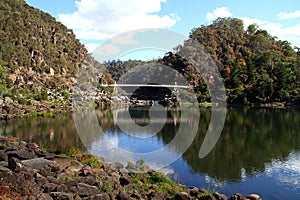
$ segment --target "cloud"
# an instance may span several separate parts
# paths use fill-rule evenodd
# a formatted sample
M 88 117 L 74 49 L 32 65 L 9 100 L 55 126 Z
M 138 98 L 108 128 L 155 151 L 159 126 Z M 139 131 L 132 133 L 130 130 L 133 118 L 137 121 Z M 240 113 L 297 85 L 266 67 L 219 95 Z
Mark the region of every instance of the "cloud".
M 286 40 L 292 44 L 292 46 L 300 46 L 300 40 L 299 42 L 300 35 L 300 31 L 299 33 L 300 27 L 300 23 L 292 26 L 284 26 L 284 25 L 280 23 L 276 23 L 258 19 L 258 18 L 241 17 L 242 21 L 243 19 L 245 30 L 251 24 L 256 24 L 258 25 L 260 29 L 266 30 L 273 36 L 279 37 L 277 38 L 281 40 Z
M 119 47 L 115 45 L 111 44 L 103 44 L 95 48 L 94 53 L 98 55 L 104 56 L 108 56 L 115 55 L 119 54 L 121 51 Z
M 220 17 L 222 18 L 225 17 L 232 17 L 233 15 L 228 9 L 227 7 L 221 7 L 217 8 L 211 12 L 210 12 L 206 14 L 206 18 L 209 22 L 210 21 L 214 20 Z
M 260 25 L 263 24 L 267 23 L 267 21 L 264 21 L 257 18 L 243 17 L 239 18 L 242 19 L 244 24 L 244 28 L 247 29 L 249 25 L 254 24 Z
M 277 15 L 279 18 L 280 19 L 290 19 L 299 18 L 300 16 L 300 10 L 296 10 L 296 11 L 288 13 L 281 12 Z
M 101 44 L 97 43 L 91 43 L 93 42 L 89 43 L 85 43 L 86 49 L 87 47 L 88 52 L 92 52 Z
M 92 40 L 103 40 L 125 31 L 144 28 L 162 28 L 173 27 L 179 19 L 171 13 L 166 15 L 159 15 L 158 13 L 161 9 L 161 4 L 166 2 L 168 0 L 129 0 L 125 1 L 121 0 L 78 0 L 76 2 L 77 10 L 70 14 L 59 14 L 58 16 L 60 21 L 73 29 L 76 35 L 79 39 Z

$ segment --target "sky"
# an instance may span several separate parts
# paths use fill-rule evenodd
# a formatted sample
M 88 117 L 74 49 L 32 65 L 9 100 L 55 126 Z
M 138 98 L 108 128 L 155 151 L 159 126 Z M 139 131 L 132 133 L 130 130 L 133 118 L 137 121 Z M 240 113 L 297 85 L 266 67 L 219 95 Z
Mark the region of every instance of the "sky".
M 170 30 L 188 36 L 191 30 L 200 26 L 210 24 L 219 17 L 235 17 L 243 20 L 245 28 L 250 24 L 256 23 L 260 28 L 268 31 L 272 36 L 276 36 L 278 39 L 290 41 L 292 47 L 296 46 L 300 47 L 300 0 L 237 0 L 214 0 L 210 1 L 204 0 L 24 0 L 30 5 L 50 14 L 69 28 L 73 29 L 76 36 L 88 49 L 91 52 L 104 41 L 114 37 L 125 32 L 145 28 L 158 28 Z

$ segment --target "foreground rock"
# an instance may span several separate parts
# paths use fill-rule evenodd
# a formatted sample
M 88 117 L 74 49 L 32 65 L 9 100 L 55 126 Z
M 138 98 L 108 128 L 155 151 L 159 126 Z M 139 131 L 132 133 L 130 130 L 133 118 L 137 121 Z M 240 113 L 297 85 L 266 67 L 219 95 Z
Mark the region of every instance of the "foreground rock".
M 89 154 L 71 157 L 57 155 L 43 151 L 38 148 L 36 144 L 26 143 L 14 138 L 6 138 L 0 136 L 0 199 L 29 199 L 50 200 L 54 199 L 77 200 L 83 199 L 90 200 L 103 200 L 118 199 L 122 200 L 131 199 L 171 199 L 186 200 L 190 199 L 211 200 L 257 200 L 261 199 L 258 195 L 254 194 L 245 197 L 241 194 L 235 194 L 230 198 L 218 193 L 209 192 L 195 187 L 187 188 L 182 185 L 174 183 L 161 173 L 151 170 L 145 165 L 130 163 L 125 167 L 120 163 L 106 163 L 101 159 Z

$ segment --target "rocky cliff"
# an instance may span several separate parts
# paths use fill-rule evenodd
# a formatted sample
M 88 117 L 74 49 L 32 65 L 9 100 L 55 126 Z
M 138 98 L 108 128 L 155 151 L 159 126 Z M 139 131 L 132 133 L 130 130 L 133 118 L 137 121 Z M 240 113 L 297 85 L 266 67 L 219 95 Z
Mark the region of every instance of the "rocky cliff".
M 78 71 L 82 66 L 84 59 L 93 60 L 87 52 L 87 50 L 78 40 L 72 30 L 69 29 L 47 13 L 26 4 L 24 0 L 4 0 L 0 2 L 0 102 L 0 118 L 7 118 L 15 116 L 23 116 L 29 114 L 35 113 L 54 112 L 71 109 L 72 84 L 76 82 L 76 78 Z

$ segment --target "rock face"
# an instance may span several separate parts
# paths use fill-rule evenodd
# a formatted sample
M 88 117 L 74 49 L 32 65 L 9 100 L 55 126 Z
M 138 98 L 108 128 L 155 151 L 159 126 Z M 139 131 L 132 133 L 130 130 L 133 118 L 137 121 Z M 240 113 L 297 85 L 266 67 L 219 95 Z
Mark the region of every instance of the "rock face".
M 147 167 L 141 167 L 141 163 L 131 163 L 126 167 L 120 163 L 106 163 L 101 159 L 95 158 L 101 167 L 97 168 L 93 168 L 88 165 L 81 163 L 84 156 L 71 157 L 61 156 L 45 152 L 38 148 L 36 144 L 22 142 L 14 138 L 7 138 L 0 136 L 0 198 L 9 199 L 51 200 L 55 199 L 78 200 L 107 200 L 118 199 L 122 200 L 133 199 L 169 199 L 188 200 L 192 199 L 211 200 L 228 200 L 227 196 L 216 193 L 206 194 L 208 193 L 195 187 L 187 188 L 183 186 L 172 183 L 171 187 L 179 188 L 172 193 L 162 192 L 159 183 L 153 183 L 160 176 L 158 172 L 152 171 Z M 255 194 L 248 195 L 246 198 L 240 194 L 234 194 L 229 200 L 262 200 L 259 196 Z M 137 170 L 140 173 L 136 174 Z M 143 182 L 146 185 L 142 186 Z
M 73 110 L 71 99 L 73 92 L 73 84 L 77 82 L 78 73 L 85 61 L 89 65 L 96 67 L 95 62 L 88 53 L 87 49 L 78 40 L 73 32 L 50 15 L 38 9 L 31 7 L 23 0 L 2 0 L 0 3 L 1 12 L 0 19 L 0 27 L 1 37 L 0 44 L 1 48 L 0 57 L 0 119 L 9 119 L 16 116 L 25 116 L 44 113 L 57 113 Z M 107 79 L 110 77 L 105 73 L 98 73 L 97 78 L 105 79 L 108 83 Z M 101 102 L 102 96 L 107 102 L 106 95 L 97 95 L 97 102 Z M 103 91 L 99 89 L 99 94 Z

